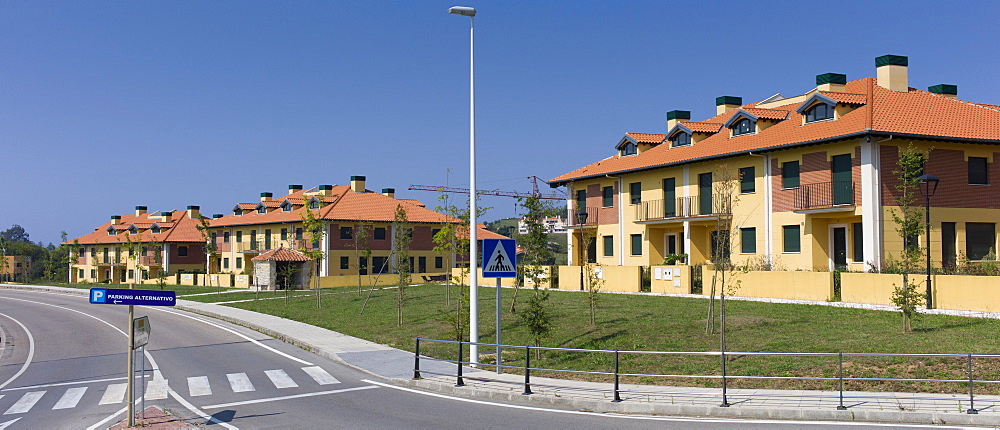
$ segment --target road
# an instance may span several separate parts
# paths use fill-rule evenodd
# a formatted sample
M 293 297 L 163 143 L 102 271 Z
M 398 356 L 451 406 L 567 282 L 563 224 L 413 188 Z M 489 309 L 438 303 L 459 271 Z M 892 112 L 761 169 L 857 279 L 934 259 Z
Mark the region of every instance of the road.
M 686 418 L 617 416 L 519 404 L 504 404 L 457 398 L 403 388 L 248 329 L 166 307 L 137 307 L 136 316 L 149 315 L 152 332 L 145 353 L 146 404 L 164 407 L 179 416 L 215 428 L 592 428 L 791 428 L 835 426 L 864 427 L 857 424 L 749 421 Z M 0 289 L 0 327 L 3 345 L 0 362 L 0 429 L 69 429 L 106 428 L 124 418 L 125 398 L 127 306 L 89 304 L 85 295 Z

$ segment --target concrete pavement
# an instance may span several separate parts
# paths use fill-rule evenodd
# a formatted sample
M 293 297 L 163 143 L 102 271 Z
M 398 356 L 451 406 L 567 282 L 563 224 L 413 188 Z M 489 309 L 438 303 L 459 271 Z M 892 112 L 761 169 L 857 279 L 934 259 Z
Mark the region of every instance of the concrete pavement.
M 1000 396 L 975 396 L 976 414 L 964 413 L 970 407 L 968 396 L 947 394 L 844 392 L 846 410 L 837 410 L 839 398 L 836 391 L 729 389 L 728 394 L 729 407 L 721 407 L 721 389 L 623 384 L 620 388 L 622 402 L 613 402 L 612 384 L 537 377 L 531 376 L 531 395 L 523 395 L 523 375 L 498 374 L 486 367 L 479 369 L 463 368 L 465 387 L 456 387 L 455 365 L 425 358 L 421 360 L 422 380 L 413 380 L 414 354 L 405 351 L 291 320 L 220 305 L 178 300 L 177 308 L 227 321 L 248 327 L 394 383 L 461 397 L 542 405 L 555 405 L 594 412 L 736 418 L 874 422 L 987 426 L 1000 426 Z M 51 287 L 21 287 L 35 289 L 48 289 L 87 296 L 86 290 Z

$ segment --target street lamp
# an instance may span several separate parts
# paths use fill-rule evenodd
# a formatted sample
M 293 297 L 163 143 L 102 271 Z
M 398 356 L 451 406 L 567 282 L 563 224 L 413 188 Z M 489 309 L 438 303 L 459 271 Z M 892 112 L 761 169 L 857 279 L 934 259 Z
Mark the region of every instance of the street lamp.
M 584 290 L 584 280 L 583 271 L 584 263 L 583 252 L 585 237 L 585 227 L 588 216 L 588 214 L 585 209 L 581 209 L 576 215 L 577 224 L 580 226 L 581 235 L 579 245 L 579 252 L 578 252 L 580 268 L 580 291 Z
M 930 199 L 935 193 L 939 183 L 939 179 L 935 175 L 924 174 L 919 177 L 919 189 L 925 200 L 925 214 L 926 250 L 926 309 L 932 309 L 931 266 L 930 233 L 931 224 L 930 219 Z
M 477 228 L 476 217 L 477 213 L 476 196 L 475 120 L 474 87 L 474 17 L 477 11 L 472 7 L 454 6 L 448 9 L 448 13 L 470 17 L 470 156 L 470 191 L 469 195 L 470 203 L 469 223 L 470 237 L 469 265 L 470 269 L 470 359 L 471 363 L 477 363 L 479 358 L 478 351 L 478 298 L 477 271 L 478 267 L 477 254 Z

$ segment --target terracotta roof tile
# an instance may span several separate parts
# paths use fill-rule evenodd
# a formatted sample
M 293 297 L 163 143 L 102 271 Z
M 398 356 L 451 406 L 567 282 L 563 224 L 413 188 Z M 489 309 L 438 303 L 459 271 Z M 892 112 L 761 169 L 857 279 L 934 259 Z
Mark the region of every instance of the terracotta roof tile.
M 627 132 L 626 135 L 634 139 L 637 143 L 653 144 L 657 144 L 662 143 L 665 137 L 665 134 L 653 133 L 649 133 Z
M 775 120 L 783 120 L 787 118 L 790 112 L 786 110 L 776 109 L 748 108 L 742 108 L 742 110 L 746 112 L 759 118 Z
M 90 233 L 63 243 L 67 244 L 73 244 L 74 240 L 80 245 L 108 244 L 125 244 L 130 240 L 134 242 L 139 241 L 145 242 L 198 243 L 204 242 L 201 233 L 197 228 L 199 221 L 187 217 L 187 211 L 172 211 L 171 216 L 173 221 L 169 222 L 160 221 L 159 216 L 152 216 L 153 212 L 139 215 L 131 214 L 123 214 L 115 225 L 116 234 L 112 235 L 108 234 L 108 228 L 112 225 L 110 221 L 103 224 Z M 165 228 L 159 233 L 153 234 L 149 229 L 154 223 Z M 134 225 L 141 229 L 137 234 L 127 234 L 127 227 Z M 117 228 L 125 225 L 125 229 Z
M 686 122 L 682 121 L 681 124 L 695 132 L 710 133 L 714 133 L 718 132 L 721 128 L 723 124 L 721 123 L 695 122 Z
M 279 248 L 265 252 L 251 259 L 251 261 L 276 261 L 289 262 L 296 261 L 300 262 L 311 261 L 311 259 L 297 250 L 280 247 Z
M 825 91 L 819 91 L 819 93 L 836 101 L 839 103 L 855 105 L 862 105 L 866 103 L 867 97 L 865 94 L 859 94 Z

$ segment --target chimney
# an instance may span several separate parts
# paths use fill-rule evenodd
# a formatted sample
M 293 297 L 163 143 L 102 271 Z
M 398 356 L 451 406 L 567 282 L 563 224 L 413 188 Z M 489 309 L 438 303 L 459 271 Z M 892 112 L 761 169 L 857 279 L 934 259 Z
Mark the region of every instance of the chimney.
M 716 98 L 717 115 L 721 114 L 726 113 L 739 108 L 742 104 L 742 98 L 733 96 L 721 96 Z
M 167 210 L 169 211 L 165 211 L 161 212 L 162 221 L 165 222 L 171 222 L 172 220 L 172 210 Z
M 682 120 L 690 120 L 691 116 L 691 112 L 682 110 L 673 110 L 666 113 L 667 120 L 667 130 L 668 132 Z
M 367 178 L 364 176 L 351 176 L 351 190 L 358 193 L 362 193 L 366 191 L 365 183 Z
M 222 218 L 223 216 L 223 214 L 213 214 L 212 217 L 214 219 Z
M 292 194 L 303 189 L 303 185 L 289 185 L 288 188 L 288 194 Z
M 145 214 L 147 211 L 147 206 L 135 206 L 135 215 L 137 216 Z
M 333 185 L 319 185 L 320 195 L 329 196 L 327 195 L 332 195 L 332 193 Z
M 116 215 L 112 215 L 111 218 L 111 225 L 116 224 L 120 221 L 121 217 L 121 216 Z
M 889 90 L 899 92 L 908 92 L 908 57 L 895 55 L 883 55 L 875 59 L 877 71 L 877 81 L 878 85 Z
M 835 73 L 824 73 L 816 76 L 816 80 L 817 90 L 821 91 L 842 92 L 846 92 L 846 75 Z
M 272 199 L 273 195 L 273 193 L 267 192 L 263 192 L 261 193 L 260 194 L 260 201 L 263 202 L 267 201 Z
M 193 205 L 189 205 L 188 207 L 187 205 L 187 214 L 190 219 L 194 219 L 196 220 L 200 218 L 200 206 Z
M 393 198 L 394 198 L 395 190 L 394 188 L 383 188 L 381 191 L 382 194 L 388 197 Z
M 945 96 L 951 98 L 957 98 L 957 85 L 947 84 L 939 84 L 928 87 L 928 91 Z

